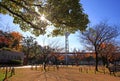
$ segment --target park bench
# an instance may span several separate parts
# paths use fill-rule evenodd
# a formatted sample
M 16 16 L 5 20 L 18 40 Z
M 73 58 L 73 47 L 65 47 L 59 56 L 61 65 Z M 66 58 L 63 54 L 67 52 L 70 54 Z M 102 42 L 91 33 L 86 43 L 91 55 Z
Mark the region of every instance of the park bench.
M 120 65 L 116 65 L 118 66 L 109 66 L 108 69 L 111 75 L 113 73 L 115 77 L 116 75 L 115 74 L 116 72 L 120 72 Z

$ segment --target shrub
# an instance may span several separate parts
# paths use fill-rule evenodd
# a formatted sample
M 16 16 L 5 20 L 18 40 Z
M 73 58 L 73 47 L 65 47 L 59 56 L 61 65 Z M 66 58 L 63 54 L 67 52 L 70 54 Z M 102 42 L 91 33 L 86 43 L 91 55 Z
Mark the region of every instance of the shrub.
M 5 65 L 21 65 L 22 63 L 22 61 L 20 60 L 11 60 L 4 62 L 0 62 L 0 64 Z
M 8 63 L 11 65 L 21 65 L 23 63 L 19 60 L 10 60 Z

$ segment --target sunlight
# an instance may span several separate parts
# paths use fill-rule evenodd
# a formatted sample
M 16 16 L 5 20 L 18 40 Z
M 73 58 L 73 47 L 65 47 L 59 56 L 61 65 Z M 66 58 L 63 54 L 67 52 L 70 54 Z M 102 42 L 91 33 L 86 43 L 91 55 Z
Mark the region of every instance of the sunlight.
M 40 19 L 43 21 L 45 21 L 46 20 L 44 15 L 45 14 L 41 15 Z

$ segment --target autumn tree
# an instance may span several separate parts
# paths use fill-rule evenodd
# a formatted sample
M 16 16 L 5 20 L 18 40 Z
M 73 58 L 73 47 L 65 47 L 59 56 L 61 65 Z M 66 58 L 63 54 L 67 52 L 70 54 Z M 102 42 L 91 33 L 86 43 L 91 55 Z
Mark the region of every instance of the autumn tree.
M 1 35 L 0 38 L 0 48 L 1 48 L 5 46 L 6 46 L 4 41 L 6 40 L 4 36 Z M 0 32 L 1 34 L 2 32 L 3 31 Z
M 0 31 L 0 35 L 1 33 L 0 38 L 0 45 L 2 49 L 2 47 L 13 48 L 11 49 L 16 48 L 17 51 L 20 46 L 20 42 L 22 39 L 22 35 L 20 33 L 16 32 L 12 32 L 8 33 L 6 32 Z
M 78 65 L 80 60 L 81 60 L 80 56 L 81 55 L 77 53 L 79 52 L 75 49 L 74 48 L 72 56 L 74 60 L 76 65 Z
M 51 49 L 52 47 L 51 57 L 53 58 L 53 62 L 57 67 L 57 65 L 59 61 L 63 61 L 63 57 L 64 58 L 60 53 L 64 51 L 64 47 L 63 46 L 61 42 L 60 44 L 60 40 L 50 40 L 52 41 L 48 42 L 48 45 Z
M 0 34 L 0 48 L 7 47 L 8 48 L 9 47 L 12 40 L 11 39 L 11 35 L 9 33 L 5 32 L 4 33 L 1 29 Z
M 57 53 L 64 51 L 64 48 L 61 42 L 59 41 L 61 40 L 56 39 L 58 40 L 50 39 L 52 40 L 45 38 L 44 38 L 43 42 L 44 44 L 46 40 L 47 41 L 47 45 L 43 44 L 43 48 L 45 46 L 49 47 L 49 51 L 51 51 L 51 56 L 55 56 L 57 59 L 60 55 L 54 52 L 59 52 Z
M 11 37 L 11 46 L 9 47 L 14 48 L 17 50 L 19 49 L 20 50 L 21 49 L 21 45 L 20 44 L 22 40 L 22 35 L 18 32 L 12 32 L 10 33 Z
M 84 36 L 82 38 L 86 44 L 87 47 L 92 48 L 94 49 L 91 51 L 95 51 L 96 57 L 96 63 L 95 70 L 98 71 L 98 66 L 97 68 L 98 64 L 98 60 L 99 62 L 98 58 L 100 54 L 101 48 L 101 44 L 102 44 L 111 40 L 117 37 L 119 34 L 118 30 L 116 26 L 109 25 L 105 22 L 102 22 L 98 24 L 91 28 L 90 28 L 81 34 Z M 81 35 L 80 38 L 81 40 Z
M 49 47 L 49 46 L 45 46 L 40 48 L 41 53 L 40 54 L 42 55 L 43 59 L 43 67 L 46 72 L 46 67 L 48 62 L 49 62 L 50 59 L 49 59 L 51 56 L 51 52 L 53 51 L 52 48 Z
M 36 35 L 45 34 L 49 24 L 50 26 L 51 24 L 55 27 L 52 33 L 53 36 L 60 35 L 65 35 L 63 34 L 67 31 L 71 33 L 73 33 L 78 30 L 80 30 L 82 31 L 86 29 L 89 22 L 88 17 L 88 15 L 83 12 L 82 3 L 81 5 L 80 0 L 74 0 L 76 1 L 70 0 L 0 0 L 0 13 L 4 14 L 8 14 L 14 18 L 14 21 L 12 21 L 16 24 L 19 24 L 21 29 L 25 31 L 29 31 Z M 45 17 L 44 19 L 47 21 L 43 21 L 43 17 Z
M 57 59 L 58 59 L 60 63 L 63 63 L 65 58 L 65 56 L 61 54 L 60 56 L 60 53 L 58 57 L 57 55 Z
M 118 53 L 120 52 L 118 52 L 119 48 L 117 44 L 114 43 L 116 42 L 106 42 L 108 43 L 104 43 L 104 46 L 102 43 L 101 51 L 100 52 L 104 66 L 106 65 L 107 68 L 109 64 L 109 63 L 113 63 L 116 58 L 115 54 L 116 55 Z
M 53 64 L 55 64 L 57 68 L 57 66 L 58 62 L 60 58 L 59 59 L 60 55 L 59 53 L 58 55 L 59 52 L 63 51 L 64 48 L 61 46 L 60 42 L 55 40 L 51 40 L 51 42 L 50 40 L 46 46 L 40 47 L 40 52 L 41 50 L 40 54 L 43 58 L 43 63 L 44 67 L 43 65 L 45 71 L 46 69 L 46 64 L 50 62 Z M 45 40 L 45 39 L 44 38 L 44 40 Z M 58 52 L 58 53 L 57 53 L 57 52 Z

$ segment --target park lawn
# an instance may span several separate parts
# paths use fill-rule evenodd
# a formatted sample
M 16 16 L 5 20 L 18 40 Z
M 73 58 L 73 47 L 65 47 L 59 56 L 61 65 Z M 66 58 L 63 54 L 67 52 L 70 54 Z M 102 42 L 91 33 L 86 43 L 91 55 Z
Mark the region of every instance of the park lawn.
M 91 69 L 92 70 L 87 73 L 86 72 L 86 71 L 81 72 L 79 71 L 79 67 L 60 67 L 59 70 L 54 69 L 56 70 L 54 70 L 52 67 L 47 71 L 45 72 L 40 69 L 42 68 L 37 68 L 37 70 L 35 70 L 35 67 L 32 71 L 30 68 L 24 68 L 20 69 L 20 68 L 15 70 L 15 75 L 12 77 L 8 78 L 8 81 L 45 81 L 43 80 L 50 81 L 120 81 L 120 78 L 119 77 L 115 77 L 106 72 L 105 74 L 102 72 L 98 72 L 95 74 L 93 70 L 94 70 L 93 66 Z

